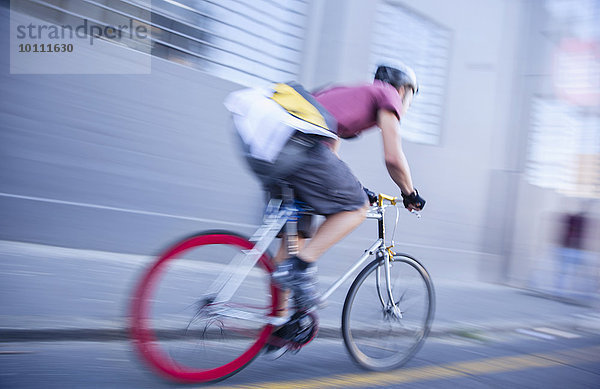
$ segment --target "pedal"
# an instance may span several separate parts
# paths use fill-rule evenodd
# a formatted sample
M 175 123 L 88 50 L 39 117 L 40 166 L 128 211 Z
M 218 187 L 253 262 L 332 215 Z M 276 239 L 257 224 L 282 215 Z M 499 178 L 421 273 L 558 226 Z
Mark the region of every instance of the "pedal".
M 292 341 L 296 343 L 298 350 L 304 346 L 312 341 L 315 337 L 318 331 L 318 321 L 317 316 L 308 312 L 302 316 L 297 319 L 297 332 L 294 337 Z
M 307 312 L 295 312 L 287 322 L 273 333 L 267 342 L 265 349 L 264 355 L 273 360 L 280 358 L 284 354 L 289 351 L 296 353 L 303 347 L 314 339 L 318 331 L 318 320 L 315 314 Z

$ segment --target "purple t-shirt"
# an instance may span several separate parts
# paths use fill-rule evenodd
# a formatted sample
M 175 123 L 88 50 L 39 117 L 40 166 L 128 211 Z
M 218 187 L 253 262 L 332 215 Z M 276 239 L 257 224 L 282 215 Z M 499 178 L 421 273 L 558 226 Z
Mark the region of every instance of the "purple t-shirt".
M 393 112 L 399 119 L 402 105 L 400 96 L 397 90 L 390 84 L 377 80 L 371 84 L 347 87 L 335 87 L 318 92 L 314 95 L 318 102 L 324 106 L 335 118 L 338 123 L 338 128 L 337 133 L 340 138 L 350 138 L 377 124 L 377 114 L 380 109 L 384 109 Z

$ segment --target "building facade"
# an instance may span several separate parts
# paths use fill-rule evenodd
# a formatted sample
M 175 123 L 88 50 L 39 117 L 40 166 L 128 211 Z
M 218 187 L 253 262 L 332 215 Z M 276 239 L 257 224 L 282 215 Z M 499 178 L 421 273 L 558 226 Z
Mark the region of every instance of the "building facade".
M 556 101 L 569 105 L 568 114 L 582 121 L 592 142 L 597 139 L 598 110 L 594 96 L 582 114 L 580 107 L 553 89 L 552 52 L 558 43 L 547 38 L 547 30 L 563 1 L 501 0 L 418 1 L 396 0 L 218 1 L 201 0 L 151 1 L 126 0 L 111 2 L 46 1 L 33 3 L 19 10 L 3 9 L 4 19 L 17 10 L 41 21 L 57 23 L 86 18 L 100 25 L 117 25 L 127 17 L 150 30 L 151 73 L 145 74 L 64 74 L 21 74 L 9 66 L 9 57 L 2 59 L 6 71 L 0 76 L 4 98 L 1 136 L 3 166 L 1 183 L 2 239 L 74 247 L 150 254 L 184 233 L 217 227 L 235 229 L 248 233 L 260 222 L 262 192 L 238 155 L 230 121 L 221 101 L 234 89 L 296 78 L 311 90 L 338 83 L 368 83 L 378 62 L 401 60 L 415 68 L 422 84 L 411 111 L 402 123 L 403 146 L 411 165 L 415 185 L 428 202 L 420 220 L 403 213 L 395 241 L 427 262 L 434 272 L 451 271 L 464 278 L 530 284 L 547 245 L 544 215 L 573 196 L 599 198 L 598 149 L 591 146 L 579 160 L 582 186 L 572 185 L 560 192 L 553 177 L 550 185 L 532 170 L 549 171 L 544 148 L 535 155 L 535 133 L 543 140 L 548 128 L 539 125 L 535 115 Z M 365 186 L 380 192 L 399 194 L 387 175 L 377 130 L 342 144 L 341 154 Z M 375 232 L 367 222 L 344 241 L 345 249 L 333 249 L 327 257 L 343 257 L 347 251 L 362 249 Z M 140 43 L 104 39 L 98 45 L 120 44 L 124 50 L 137 50 Z M 99 56 L 93 60 L 110 69 L 111 58 Z M 86 69 L 86 62 L 74 56 L 75 69 Z M 2 23 L 5 38 L 11 34 L 9 23 Z M 592 30 L 590 39 L 598 44 L 598 35 Z M 592 11 L 598 12 L 597 2 L 590 2 Z M 598 212 L 597 201 L 591 203 L 592 212 Z M 575 179 L 569 170 L 564 179 Z

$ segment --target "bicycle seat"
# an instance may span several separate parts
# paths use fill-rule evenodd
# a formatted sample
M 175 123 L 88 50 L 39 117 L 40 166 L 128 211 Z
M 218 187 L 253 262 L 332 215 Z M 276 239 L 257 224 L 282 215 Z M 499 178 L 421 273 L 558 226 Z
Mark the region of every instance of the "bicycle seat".
M 286 206 L 293 206 L 298 209 L 298 213 L 305 214 L 316 214 L 316 210 L 307 203 L 297 198 L 295 192 L 293 185 L 287 181 L 283 179 L 278 179 L 267 189 L 270 198 L 281 199 Z

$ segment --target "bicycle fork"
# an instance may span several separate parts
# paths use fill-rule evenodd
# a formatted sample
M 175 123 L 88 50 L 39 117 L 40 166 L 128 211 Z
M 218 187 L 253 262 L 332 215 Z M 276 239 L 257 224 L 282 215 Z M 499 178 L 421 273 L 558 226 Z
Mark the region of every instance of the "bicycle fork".
M 396 303 L 392 293 L 391 270 L 391 262 L 392 262 L 390 254 L 385 250 L 382 249 L 376 254 L 383 257 L 383 263 L 385 282 L 385 290 L 382 291 L 381 286 L 381 266 L 376 267 L 376 286 L 379 298 L 383 308 L 385 316 L 389 316 L 393 318 L 402 319 L 403 315 Z

